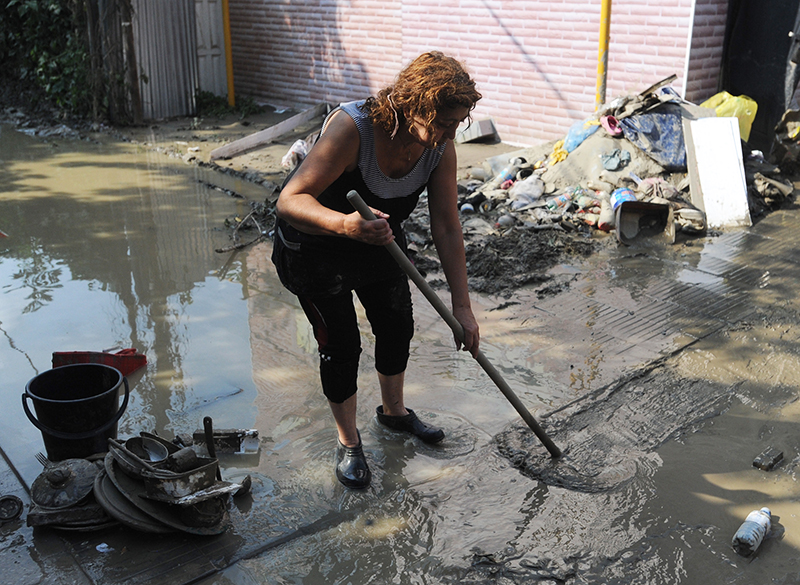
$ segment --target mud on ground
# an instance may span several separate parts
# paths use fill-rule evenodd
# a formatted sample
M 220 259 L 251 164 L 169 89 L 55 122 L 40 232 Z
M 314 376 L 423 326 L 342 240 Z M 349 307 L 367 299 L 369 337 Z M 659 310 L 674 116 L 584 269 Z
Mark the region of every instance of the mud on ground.
M 216 115 L 203 117 L 187 116 L 149 122 L 140 126 L 115 127 L 66 118 L 29 86 L 16 83 L 0 83 L 0 121 L 16 124 L 27 133 L 40 136 L 44 140 L 72 139 L 91 140 L 122 140 L 159 153 L 249 182 L 263 189 L 263 198 L 256 200 L 224 186 L 217 189 L 226 196 L 249 198 L 252 218 L 230 217 L 225 226 L 230 229 L 231 247 L 244 247 L 268 236 L 274 223 L 274 201 L 289 170 L 282 165 L 282 159 L 295 141 L 305 139 L 319 130 L 323 116 L 301 125 L 271 143 L 228 160 L 209 160 L 214 149 L 272 126 L 304 110 L 304 106 L 285 107 L 265 106 L 261 113 Z M 549 271 L 559 264 L 575 264 L 602 247 L 618 245 L 614 236 L 567 219 L 540 230 L 511 216 L 500 207 L 488 211 L 461 215 L 465 238 L 469 282 L 471 291 L 508 297 L 521 286 L 538 286 L 536 291 L 539 298 L 554 294 L 569 286 L 569 279 L 555 278 Z M 425 196 L 405 225 L 412 260 L 436 289 L 445 286 L 438 259 L 430 234 Z M 522 151 L 516 147 L 499 142 L 458 144 L 460 199 L 464 199 L 469 169 L 482 166 L 486 169 L 491 158 Z M 575 184 L 588 179 L 586 165 L 594 176 L 597 157 L 591 152 L 574 160 L 577 150 L 570 159 L 570 164 L 561 163 L 547 172 L 556 187 Z M 633 168 L 643 176 L 649 176 L 648 157 L 635 152 Z M 548 154 L 552 146 L 548 143 L 526 149 L 526 155 L 537 157 Z
M 253 215 L 261 229 L 269 231 L 274 221 L 274 202 L 288 170 L 282 167 L 281 160 L 295 141 L 306 138 L 320 129 L 322 117 L 300 126 L 272 143 L 232 159 L 210 161 L 210 154 L 214 149 L 274 125 L 302 111 L 304 107 L 299 105 L 292 108 L 265 106 L 263 112 L 242 117 L 237 114 L 214 117 L 187 116 L 149 122 L 143 125 L 115 127 L 65 117 L 33 88 L 16 82 L 0 83 L 0 121 L 12 124 L 45 140 L 73 139 L 99 141 L 106 140 L 123 140 L 186 162 L 221 172 L 263 187 L 265 197 L 260 201 L 250 201 Z M 539 232 L 516 226 L 495 226 L 500 213 L 494 213 L 482 218 L 486 223 L 477 231 L 469 227 L 476 222 L 477 216 L 463 215 L 470 287 L 473 291 L 508 296 L 519 286 L 543 283 L 540 292 L 543 296 L 562 287 L 564 283 L 548 286 L 547 269 L 584 257 L 605 244 L 609 238 L 592 237 L 590 231 L 576 226 Z M 444 286 L 437 255 L 432 245 L 427 219 L 427 206 L 422 201 L 415 214 L 406 224 L 412 257 L 434 287 Z M 458 145 L 459 179 L 465 179 L 469 168 L 482 165 L 489 158 L 517 150 L 514 146 L 496 142 Z M 239 225 L 243 217 L 229 219 L 232 246 L 258 240 L 256 224 L 251 222 Z M 239 193 L 226 188 L 219 190 L 228 196 L 243 197 Z
M 556 230 L 537 231 L 512 229 L 495 236 L 469 241 L 466 246 L 467 265 L 470 288 L 478 292 L 497 295 L 507 298 L 511 296 L 513 290 L 522 286 L 542 284 L 537 290 L 537 296 L 542 297 L 559 291 L 566 285 L 552 282 L 553 278 L 547 271 L 556 264 L 573 262 L 589 255 L 607 242 L 607 238 L 599 240 L 585 234 L 573 234 Z

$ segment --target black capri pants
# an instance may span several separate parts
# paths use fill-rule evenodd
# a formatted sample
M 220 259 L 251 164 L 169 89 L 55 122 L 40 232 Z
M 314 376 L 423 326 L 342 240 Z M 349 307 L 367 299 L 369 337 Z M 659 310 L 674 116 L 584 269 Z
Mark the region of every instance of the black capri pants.
M 359 360 L 362 349 L 359 329 L 352 292 L 346 290 L 336 295 L 316 296 L 298 295 L 300 303 L 313 328 L 320 355 L 320 374 L 323 393 L 331 402 L 342 403 L 356 393 Z M 375 368 L 379 373 L 389 376 L 404 372 L 407 366 L 410 344 L 414 330 L 413 312 L 408 277 L 403 276 L 358 287 L 354 291 L 364 308 L 375 339 Z

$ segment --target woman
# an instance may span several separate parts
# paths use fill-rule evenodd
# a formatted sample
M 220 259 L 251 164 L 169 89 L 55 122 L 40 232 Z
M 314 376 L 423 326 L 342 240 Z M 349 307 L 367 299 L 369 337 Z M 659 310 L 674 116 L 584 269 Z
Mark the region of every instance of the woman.
M 282 190 L 278 200 L 275 245 L 272 258 L 283 284 L 297 296 L 314 330 L 319 349 L 321 385 L 328 400 L 339 432 L 335 473 L 340 482 L 350 488 L 367 488 L 371 478 L 356 423 L 356 385 L 361 345 L 352 292 L 360 298 L 375 336 L 375 362 L 383 403 L 376 408 L 378 422 L 394 429 L 411 433 L 433 444 L 445 438 L 443 432 L 422 422 L 403 402 L 404 377 L 414 325 L 408 279 L 384 246 L 394 240 L 405 250 L 405 241 L 401 224 L 415 208 L 420 194 L 427 188 L 432 234 L 451 293 L 453 313 L 465 330 L 463 345 L 456 339 L 456 346 L 477 355 L 479 343 L 478 325 L 470 307 L 463 240 L 457 207 L 455 131 L 481 97 L 468 73 L 458 61 L 437 51 L 420 55 L 399 74 L 394 84 L 366 100 L 344 104 L 330 114 L 316 143 Z M 354 188 L 377 215 L 375 220 L 364 220 L 352 207 L 345 196 Z

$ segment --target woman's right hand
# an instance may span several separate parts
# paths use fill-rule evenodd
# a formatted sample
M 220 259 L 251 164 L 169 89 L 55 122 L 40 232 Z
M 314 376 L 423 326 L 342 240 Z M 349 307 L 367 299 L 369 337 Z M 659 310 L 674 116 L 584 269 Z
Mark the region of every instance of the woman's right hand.
M 371 220 L 365 219 L 356 211 L 344 216 L 343 225 L 344 234 L 349 238 L 373 245 L 382 246 L 386 245 L 395 240 L 395 238 L 388 221 L 389 215 L 384 213 L 377 209 L 371 208 L 377 219 Z

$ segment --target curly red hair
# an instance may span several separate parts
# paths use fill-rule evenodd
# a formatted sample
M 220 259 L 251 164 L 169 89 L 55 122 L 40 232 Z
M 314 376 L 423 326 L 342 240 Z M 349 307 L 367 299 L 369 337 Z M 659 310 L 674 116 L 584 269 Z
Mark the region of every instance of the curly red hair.
M 369 114 L 372 122 L 391 134 L 396 123 L 395 110 L 400 126 L 413 117 L 419 117 L 430 132 L 433 127 L 434 120 L 439 110 L 466 107 L 471 111 L 482 96 L 476 89 L 474 80 L 470 76 L 465 67 L 457 60 L 438 51 L 431 51 L 420 55 L 398 74 L 394 84 L 379 91 L 376 97 L 369 97 L 363 107 Z

